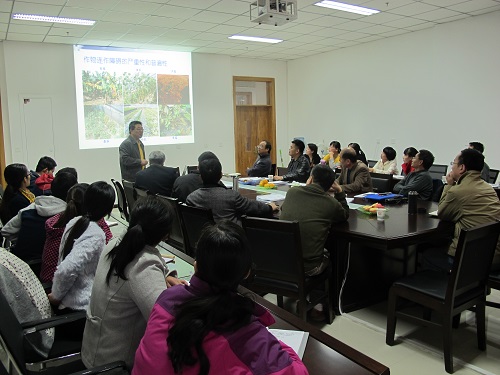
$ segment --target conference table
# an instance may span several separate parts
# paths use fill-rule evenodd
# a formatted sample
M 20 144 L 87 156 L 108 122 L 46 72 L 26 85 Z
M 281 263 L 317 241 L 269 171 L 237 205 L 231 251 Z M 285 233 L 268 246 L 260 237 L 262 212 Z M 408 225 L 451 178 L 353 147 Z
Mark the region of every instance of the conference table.
M 302 359 L 308 370 L 310 375 L 340 374 L 347 375 L 367 375 L 371 374 L 386 375 L 390 374 L 389 368 L 329 335 L 319 329 L 304 321 L 295 315 L 281 308 L 243 287 L 239 287 L 239 291 L 243 294 L 250 296 L 254 301 L 269 310 L 275 319 L 275 323 L 270 328 L 304 331 L 309 332 L 309 336 L 304 354 Z M 163 243 L 159 245 L 177 257 L 192 265 L 195 260 L 181 251 L 165 246 Z
M 386 299 L 388 289 L 396 279 L 413 272 L 416 266 L 416 249 L 418 245 L 429 243 L 435 244 L 447 242 L 453 234 L 453 224 L 430 216 L 429 212 L 437 210 L 437 203 L 428 201 L 418 201 L 419 214 L 408 215 L 408 204 L 404 203 L 400 204 L 388 205 L 388 211 L 384 221 L 377 220 L 376 215 L 368 215 L 356 209 L 351 209 L 348 221 L 333 226 L 328 240 L 325 246 L 330 252 L 335 272 L 332 288 L 335 313 L 349 312 L 368 306 Z M 269 193 L 266 189 L 239 184 L 239 193 L 250 199 L 256 199 L 258 195 Z M 288 185 L 278 185 L 277 192 L 285 196 L 287 190 L 292 188 Z M 373 203 L 362 198 L 354 198 L 354 205 L 365 205 Z

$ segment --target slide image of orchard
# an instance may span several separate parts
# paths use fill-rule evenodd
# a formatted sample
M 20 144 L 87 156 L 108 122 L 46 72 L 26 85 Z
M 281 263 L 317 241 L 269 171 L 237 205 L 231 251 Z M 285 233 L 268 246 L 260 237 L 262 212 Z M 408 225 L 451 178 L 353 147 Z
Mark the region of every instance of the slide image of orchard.
M 189 76 L 185 75 L 172 75 L 158 74 L 158 98 L 159 114 L 160 136 L 175 136 L 192 135 L 192 126 L 191 107 L 189 103 Z
M 104 71 L 82 71 L 82 79 L 84 102 L 85 136 L 87 140 L 119 138 L 123 137 L 122 132 L 122 125 L 124 120 L 123 111 L 123 93 L 121 76 Z
M 142 122 L 144 130 L 144 137 L 155 136 L 159 136 L 160 132 L 158 124 L 157 86 L 156 74 L 137 73 L 133 74 L 126 72 L 123 75 L 124 116 L 124 135 L 127 136 L 129 134 L 128 125 L 131 121 L 137 120 Z

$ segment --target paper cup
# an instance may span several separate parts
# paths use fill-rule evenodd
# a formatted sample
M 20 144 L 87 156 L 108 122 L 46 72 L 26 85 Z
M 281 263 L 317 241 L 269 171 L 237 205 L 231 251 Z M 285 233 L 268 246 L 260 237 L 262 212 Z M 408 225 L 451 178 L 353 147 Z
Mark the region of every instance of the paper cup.
M 383 221 L 384 220 L 385 220 L 386 211 L 388 211 L 384 208 L 378 208 L 377 211 L 377 220 Z

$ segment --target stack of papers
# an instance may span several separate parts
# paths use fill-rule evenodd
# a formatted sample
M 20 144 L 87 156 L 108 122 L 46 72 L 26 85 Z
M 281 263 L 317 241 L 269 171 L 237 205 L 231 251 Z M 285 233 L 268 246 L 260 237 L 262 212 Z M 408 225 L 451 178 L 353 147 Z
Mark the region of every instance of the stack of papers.
M 309 332 L 301 331 L 286 330 L 276 329 L 268 329 L 276 338 L 284 343 L 293 349 L 301 359 L 302 359 L 306 346 L 309 335 Z
M 285 197 L 285 195 L 278 193 L 271 193 L 269 194 L 257 195 L 256 200 L 261 201 L 267 203 L 273 202 L 279 205 L 284 201 Z

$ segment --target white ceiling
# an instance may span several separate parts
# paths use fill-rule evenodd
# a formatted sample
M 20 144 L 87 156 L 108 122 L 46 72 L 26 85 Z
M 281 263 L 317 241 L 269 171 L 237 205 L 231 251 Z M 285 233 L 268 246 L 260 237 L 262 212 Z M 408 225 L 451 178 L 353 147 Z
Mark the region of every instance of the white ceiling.
M 318 0 L 298 0 L 298 19 L 282 26 L 259 25 L 250 21 L 249 11 L 252 0 L 34 0 L 30 1 L 14 0 L 0 0 L 0 40 L 91 45 L 212 53 L 251 58 L 290 60 L 330 51 L 397 35 L 429 28 L 435 25 L 500 10 L 500 0 L 342 0 L 344 2 L 381 10 L 377 15 L 365 16 L 313 6 Z M 11 13 L 23 13 L 91 19 L 98 21 L 94 26 L 83 26 L 12 20 Z M 273 45 L 226 39 L 234 34 L 284 39 L 284 42 Z

